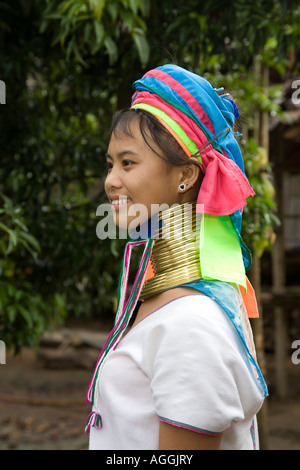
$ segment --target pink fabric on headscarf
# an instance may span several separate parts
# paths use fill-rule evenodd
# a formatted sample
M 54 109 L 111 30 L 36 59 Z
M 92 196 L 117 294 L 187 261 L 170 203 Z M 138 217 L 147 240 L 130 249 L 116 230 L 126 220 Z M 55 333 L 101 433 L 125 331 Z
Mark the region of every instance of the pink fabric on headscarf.
M 213 150 L 201 155 L 205 176 L 202 182 L 198 195 L 197 204 L 204 204 L 204 212 L 208 214 L 217 215 L 226 215 L 231 214 L 238 210 L 243 208 L 246 204 L 246 198 L 255 195 L 255 193 L 239 168 L 233 161 L 215 150 Z

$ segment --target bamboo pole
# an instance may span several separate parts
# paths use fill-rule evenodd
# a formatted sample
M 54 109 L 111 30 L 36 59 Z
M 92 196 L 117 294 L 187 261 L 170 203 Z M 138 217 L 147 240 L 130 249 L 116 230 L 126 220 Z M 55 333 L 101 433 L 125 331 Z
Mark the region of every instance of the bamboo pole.
M 258 361 L 263 374 L 266 378 L 267 374 L 267 370 L 265 357 L 264 344 L 263 312 L 261 298 L 261 264 L 260 259 L 256 253 L 253 253 L 252 262 L 252 267 L 249 274 L 249 278 L 255 290 L 259 310 L 260 314 L 259 318 L 252 321 L 252 325 Z M 269 128 L 268 121 L 269 117 L 267 112 L 258 111 L 254 117 L 254 138 L 258 145 L 262 147 L 266 150 L 267 156 L 269 152 Z M 263 450 L 269 450 L 268 435 L 268 402 L 265 401 L 257 417 L 258 421 L 260 441 L 260 448 Z M 262 64 L 258 57 L 255 57 L 254 62 L 254 75 L 258 80 L 258 86 L 262 80 L 266 91 L 269 83 L 269 71 L 267 67 Z
M 283 399 L 287 398 L 288 394 L 287 365 L 287 340 L 288 336 L 286 315 L 285 310 L 282 306 L 276 306 L 274 310 L 275 324 L 275 354 L 276 392 L 279 398 Z M 273 294 L 283 294 L 285 289 L 285 263 L 284 240 L 283 226 L 281 225 L 277 230 L 276 240 L 272 252 L 272 264 Z M 282 219 L 282 215 L 284 211 L 283 202 L 283 176 L 282 171 L 275 170 L 275 182 L 277 205 L 280 219 Z M 282 140 L 281 136 L 279 144 L 279 161 L 276 163 L 280 163 L 283 157 Z

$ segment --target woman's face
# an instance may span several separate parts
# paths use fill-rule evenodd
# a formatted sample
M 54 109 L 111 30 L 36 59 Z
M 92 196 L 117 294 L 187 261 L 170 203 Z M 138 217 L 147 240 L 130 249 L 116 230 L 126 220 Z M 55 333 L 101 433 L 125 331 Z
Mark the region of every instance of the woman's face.
M 131 136 L 122 134 L 117 137 L 113 134 L 109 143 L 107 155 L 108 172 L 105 183 L 105 191 L 112 205 L 115 221 L 118 226 L 125 229 L 134 228 L 146 221 L 158 211 L 158 206 L 168 205 L 160 209 L 165 210 L 173 204 L 182 202 L 182 196 L 178 189 L 182 176 L 182 171 L 181 167 L 170 166 L 150 149 L 140 132 L 138 118 L 131 123 Z M 151 146 L 159 153 L 159 149 L 152 141 Z

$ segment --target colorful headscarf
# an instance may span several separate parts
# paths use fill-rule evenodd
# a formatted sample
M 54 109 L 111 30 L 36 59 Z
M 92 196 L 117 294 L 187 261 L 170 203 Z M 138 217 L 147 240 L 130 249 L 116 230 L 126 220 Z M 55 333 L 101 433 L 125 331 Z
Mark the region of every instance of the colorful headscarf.
M 194 154 L 211 140 L 216 140 L 199 155 L 205 174 L 199 193 L 197 203 L 203 204 L 205 213 L 220 216 L 232 214 L 246 205 L 246 198 L 255 195 L 244 173 L 244 165 L 240 149 L 232 129 L 238 113 L 236 105 L 229 98 L 220 96 L 207 80 L 195 74 L 175 65 L 166 65 L 150 71 L 134 83 L 133 88 L 137 90 L 132 99 L 132 107 L 144 109 L 155 115 L 171 132 L 189 157 Z M 224 136 L 227 127 L 230 131 Z M 215 139 L 220 134 L 220 138 Z
M 169 64 L 149 71 L 132 85 L 135 90 L 131 105 L 133 109 L 143 109 L 153 114 L 167 128 L 189 157 L 196 156 L 201 164 L 205 175 L 201 185 L 197 200 L 198 207 L 201 207 L 205 215 L 202 230 L 202 248 L 200 254 L 201 271 L 203 278 L 235 283 L 247 289 L 246 272 L 251 265 L 251 254 L 240 236 L 242 211 L 248 197 L 255 194 L 245 175 L 242 155 L 235 135 L 232 129 L 239 113 L 236 105 L 226 94 L 221 97 L 207 80 L 178 66 Z

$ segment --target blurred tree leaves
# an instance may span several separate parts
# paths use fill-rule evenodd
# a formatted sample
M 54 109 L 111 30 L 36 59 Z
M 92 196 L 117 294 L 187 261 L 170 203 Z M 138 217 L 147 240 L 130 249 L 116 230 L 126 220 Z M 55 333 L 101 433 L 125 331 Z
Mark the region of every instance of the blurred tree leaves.
M 296 52 L 299 48 L 300 9 L 297 1 L 266 0 L 250 2 L 243 0 L 204 2 L 190 0 L 174 2 L 170 0 L 68 0 L 15 0 L 14 5 L 7 0 L 0 3 L 0 79 L 6 83 L 6 105 L 1 107 L 0 124 L 1 165 L 0 170 L 0 190 L 2 203 L 0 207 L 0 338 L 19 350 L 25 342 L 36 346 L 43 331 L 70 315 L 83 316 L 112 315 L 122 249 L 125 240 L 98 240 L 96 236 L 96 209 L 105 199 L 103 184 L 105 173 L 104 157 L 112 114 L 116 109 L 130 105 L 131 85 L 145 70 L 171 61 L 207 76 L 215 86 L 227 86 L 236 94 L 244 114 L 252 117 L 253 109 L 265 109 L 269 112 L 280 112 L 273 101 L 281 92 L 274 86 L 266 95 L 262 85 L 257 86 L 250 72 L 255 54 L 281 75 L 298 67 Z M 270 230 L 276 219 L 274 202 L 258 175 L 272 174 L 269 167 L 257 169 L 256 165 L 260 150 L 252 139 L 245 143 L 246 166 L 258 196 L 258 208 L 249 204 L 249 212 L 245 212 L 245 229 L 251 239 L 270 239 Z M 256 226 L 254 213 L 263 213 L 264 226 Z
M 275 239 L 274 228 L 281 223 L 276 214 L 277 205 L 276 207 L 275 190 L 272 181 L 272 167 L 268 160 L 265 149 L 258 146 L 254 139 L 248 139 L 243 148 L 243 153 L 245 164 L 245 170 L 250 182 L 256 193 L 254 198 L 249 198 L 243 212 L 243 218 L 242 229 L 244 241 L 251 250 L 260 257 L 266 249 L 270 249 Z
M 0 280 L 2 288 L 0 315 L 0 335 L 9 348 L 13 344 L 17 350 L 25 343 L 36 344 L 43 330 L 52 326 L 69 314 L 77 316 L 108 315 L 112 312 L 118 268 L 116 257 L 116 241 L 99 241 L 96 236 L 96 207 L 106 199 L 103 192 L 103 177 L 105 173 L 104 152 L 106 148 L 111 116 L 116 106 L 116 101 L 110 92 L 109 77 L 105 78 L 99 84 L 99 75 L 82 69 L 79 63 L 67 63 L 61 55 L 59 48 L 50 47 L 51 39 L 47 35 L 41 36 L 39 32 L 43 4 L 31 1 L 31 10 L 27 2 L 23 10 L 21 1 L 18 9 L 2 3 L 2 21 L 9 26 L 0 32 L 0 42 L 2 46 L 1 77 L 7 85 L 7 105 L 1 107 L 1 128 L 0 139 L 1 149 L 0 190 L 3 195 L 0 218 L 2 224 L 1 237 L 1 267 Z
M 119 56 L 117 43 L 125 36 L 129 36 L 135 44 L 142 67 L 147 65 L 149 57 L 149 46 L 145 36 L 146 24 L 143 18 L 148 16 L 150 4 L 149 0 L 130 0 L 126 1 L 112 0 L 108 1 L 102 0 L 66 0 L 62 1 L 50 0 L 47 5 L 40 28 L 41 33 L 53 25 L 53 40 L 52 45 L 59 43 L 66 48 L 66 58 L 74 57 L 81 63 L 86 65 L 85 57 L 93 55 L 103 48 L 104 53 L 108 55 L 110 65 L 114 65 Z

